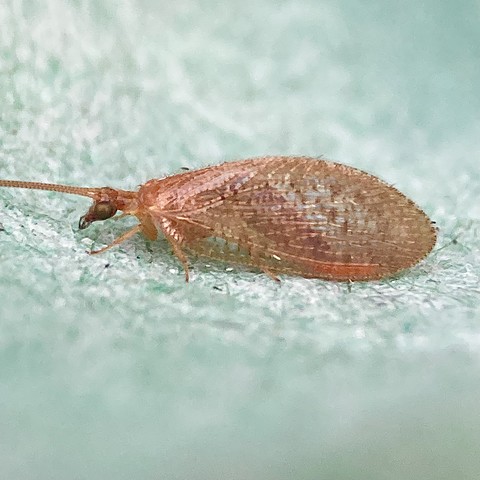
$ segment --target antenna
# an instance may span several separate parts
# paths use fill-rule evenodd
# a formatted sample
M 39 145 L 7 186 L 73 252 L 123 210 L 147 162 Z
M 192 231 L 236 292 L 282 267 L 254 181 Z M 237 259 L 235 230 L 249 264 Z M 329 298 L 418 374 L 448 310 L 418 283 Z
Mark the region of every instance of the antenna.
M 0 187 L 17 188 L 52 191 L 83 196 L 92 198 L 101 191 L 101 188 L 80 187 L 56 184 L 33 182 L 10 180 L 0 180 Z

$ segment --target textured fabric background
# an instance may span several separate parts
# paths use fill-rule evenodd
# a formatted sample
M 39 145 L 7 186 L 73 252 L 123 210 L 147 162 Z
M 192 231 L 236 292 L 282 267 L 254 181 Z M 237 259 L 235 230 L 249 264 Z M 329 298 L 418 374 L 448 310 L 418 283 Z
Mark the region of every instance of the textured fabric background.
M 0 189 L 0 477 L 7 479 L 351 479 L 475 479 L 480 471 L 480 325 L 480 192 L 479 169 L 480 133 L 480 7 L 477 1 L 233 0 L 101 0 L 0 0 L 0 178 L 60 182 L 75 185 L 132 188 L 150 178 L 192 167 L 263 154 L 318 154 L 376 173 L 414 199 L 440 226 L 438 246 L 426 261 L 396 280 L 353 285 L 350 293 L 345 285 L 287 277 L 279 286 L 264 275 L 226 269 L 221 265 L 195 264 L 189 286 L 164 240 L 150 244 L 139 236 L 102 256 L 89 257 L 84 250 L 105 244 L 125 230 L 130 221 L 108 222 L 77 232 L 77 221 L 90 204 L 83 198 L 51 193 Z

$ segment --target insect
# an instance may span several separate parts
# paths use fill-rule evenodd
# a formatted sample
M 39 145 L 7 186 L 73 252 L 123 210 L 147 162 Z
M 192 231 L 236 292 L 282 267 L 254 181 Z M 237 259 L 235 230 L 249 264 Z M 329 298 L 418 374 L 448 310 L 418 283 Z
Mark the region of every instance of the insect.
M 339 281 L 357 281 L 379 279 L 391 276 L 416 264 L 432 250 L 436 241 L 436 228 L 423 211 L 399 191 L 376 177 L 355 168 L 317 158 L 284 156 L 254 158 L 188 171 L 158 179 L 149 180 L 135 192 L 107 187 L 93 188 L 7 180 L 0 180 L 0 186 L 53 191 L 89 197 L 94 203 L 79 220 L 79 229 L 85 229 L 94 222 L 109 219 L 119 212 L 137 217 L 139 223 L 105 247 L 89 253 L 101 253 L 141 232 L 150 240 L 156 240 L 159 232 L 165 236 L 184 268 L 186 282 L 189 278 L 188 256 L 205 257 L 259 269 L 275 279 L 277 274 L 285 274 Z

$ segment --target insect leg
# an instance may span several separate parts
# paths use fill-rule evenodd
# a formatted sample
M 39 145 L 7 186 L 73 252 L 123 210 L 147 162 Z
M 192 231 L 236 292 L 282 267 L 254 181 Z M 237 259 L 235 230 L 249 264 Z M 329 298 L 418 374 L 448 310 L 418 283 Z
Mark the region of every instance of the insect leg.
M 165 236 L 171 245 L 174 253 L 181 262 L 183 265 L 185 273 L 185 279 L 188 284 L 189 281 L 189 272 L 188 259 L 184 252 L 182 250 L 178 241 L 172 236 L 164 232 Z
M 274 274 L 266 267 L 261 267 L 261 269 L 270 279 L 275 281 L 276 282 L 280 283 L 281 282 L 279 278 Z
M 116 239 L 110 244 L 109 245 L 98 250 L 87 252 L 92 255 L 102 253 L 119 244 L 123 242 L 142 230 L 142 226 L 143 225 L 139 224 L 134 227 L 126 232 Z

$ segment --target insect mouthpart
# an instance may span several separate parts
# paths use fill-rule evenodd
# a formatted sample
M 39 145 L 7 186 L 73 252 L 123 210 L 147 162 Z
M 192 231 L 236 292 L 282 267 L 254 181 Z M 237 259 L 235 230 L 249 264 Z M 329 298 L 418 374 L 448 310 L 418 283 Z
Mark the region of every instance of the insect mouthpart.
M 87 220 L 87 216 L 89 214 L 87 214 L 83 216 L 82 216 L 79 221 L 79 229 L 81 230 L 85 229 L 89 226 L 90 226 L 92 222 L 91 220 Z

